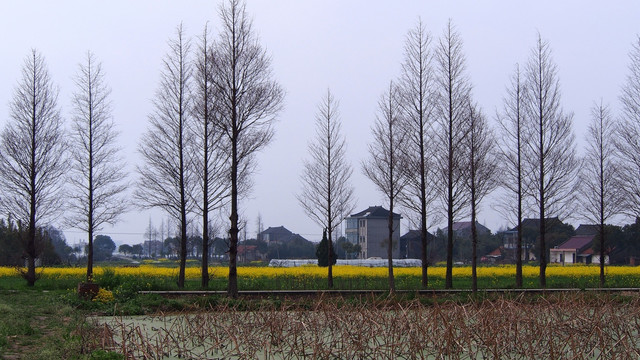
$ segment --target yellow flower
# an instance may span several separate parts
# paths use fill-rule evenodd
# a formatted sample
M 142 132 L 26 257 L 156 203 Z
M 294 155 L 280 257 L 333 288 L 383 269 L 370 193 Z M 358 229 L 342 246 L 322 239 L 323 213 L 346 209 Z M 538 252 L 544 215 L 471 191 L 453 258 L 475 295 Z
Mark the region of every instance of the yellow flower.
M 100 288 L 98 292 L 94 298 L 93 301 L 99 302 L 106 303 L 112 302 L 114 300 L 114 296 L 112 292 L 108 290 L 101 288 Z

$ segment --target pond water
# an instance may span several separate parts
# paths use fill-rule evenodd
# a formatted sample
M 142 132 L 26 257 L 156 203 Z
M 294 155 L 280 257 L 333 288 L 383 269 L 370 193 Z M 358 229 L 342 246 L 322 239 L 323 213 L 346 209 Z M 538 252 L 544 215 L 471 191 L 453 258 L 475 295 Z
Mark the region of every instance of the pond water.
M 111 349 L 135 359 L 439 359 L 504 359 L 555 358 L 595 359 L 599 358 L 640 359 L 640 301 L 621 303 L 575 297 L 551 301 L 545 299 L 534 302 L 520 302 L 513 300 L 486 301 L 481 303 L 423 305 L 418 302 L 382 306 L 378 304 L 340 305 L 319 302 L 314 309 L 266 309 L 262 311 L 239 311 L 228 309 L 205 312 L 128 317 L 95 317 L 90 320 L 102 329 L 100 343 L 109 344 Z

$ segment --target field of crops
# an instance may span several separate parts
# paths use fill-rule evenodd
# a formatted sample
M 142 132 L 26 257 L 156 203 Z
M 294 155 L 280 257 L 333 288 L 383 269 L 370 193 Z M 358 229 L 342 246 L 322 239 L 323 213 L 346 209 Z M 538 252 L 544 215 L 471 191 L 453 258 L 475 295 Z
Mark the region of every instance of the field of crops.
M 188 358 L 199 359 L 222 358 L 235 359 L 258 358 L 430 358 L 473 359 L 496 358 L 637 358 L 640 353 L 640 299 L 637 292 L 609 293 L 583 291 L 528 295 L 524 293 L 501 295 L 482 293 L 478 297 L 455 294 L 443 298 L 403 294 L 396 297 L 387 295 L 320 296 L 313 298 L 280 297 L 227 299 L 224 295 L 172 297 L 165 298 L 157 294 L 139 294 L 140 290 L 176 290 L 178 270 L 174 263 L 160 262 L 132 266 L 95 267 L 95 280 L 102 288 L 93 301 L 77 296 L 73 289 L 86 278 L 83 267 L 41 268 L 35 290 L 29 289 L 15 268 L 0 268 L 0 309 L 22 315 L 25 331 L 18 332 L 9 316 L 0 321 L 0 356 L 18 354 L 29 344 L 41 343 L 33 331 L 45 326 L 53 335 L 42 351 L 97 353 L 118 356 L 108 358 Z M 238 267 L 239 290 L 308 289 L 327 290 L 327 268 L 308 266 L 293 268 L 275 268 L 263 266 Z M 335 289 L 387 289 L 387 269 L 337 265 L 334 269 Z M 597 288 L 599 283 L 599 266 L 548 266 L 546 286 L 556 288 Z M 488 266 L 478 268 L 479 288 L 514 288 L 515 266 Z M 640 287 L 640 267 L 607 267 L 607 287 Z M 421 268 L 396 268 L 396 289 L 420 289 Z M 228 271 L 227 267 L 210 267 L 210 290 L 226 290 Z M 454 267 L 454 288 L 470 289 L 471 267 Z M 200 290 L 200 268 L 192 261 L 186 272 L 186 290 Z M 429 267 L 429 289 L 444 288 L 445 267 Z M 58 307 L 68 313 L 91 315 L 91 322 L 61 324 L 53 322 L 70 315 L 58 316 Z M 524 267 L 525 288 L 538 288 L 538 267 Z M 27 305 L 45 310 L 34 314 Z M 96 319 L 95 314 L 110 316 Z
M 327 268 L 312 266 L 284 268 L 247 266 L 238 268 L 239 284 L 240 290 L 261 290 L 298 289 L 303 290 L 326 289 Z M 106 287 L 112 287 L 124 283 L 135 283 L 141 290 L 170 290 L 176 288 L 178 268 L 151 264 L 145 264 L 135 267 L 95 267 L 95 281 Z M 335 266 L 333 271 L 335 289 L 387 289 L 387 269 L 353 266 Z M 599 266 L 575 266 L 548 266 L 547 271 L 547 288 L 593 288 L 598 287 Z M 81 267 L 52 267 L 39 269 L 40 277 L 36 285 L 42 288 L 58 289 L 73 288 L 79 282 L 84 280 L 85 269 Z M 515 283 L 515 266 L 490 266 L 478 268 L 478 280 L 479 288 L 513 288 Z M 640 287 L 640 267 L 620 266 L 606 267 L 607 287 Z M 420 289 L 421 268 L 394 268 L 397 289 Z M 224 290 L 229 269 L 225 267 L 210 267 L 210 290 Z M 0 267 L 0 289 L 10 289 L 23 281 L 14 268 Z M 453 280 L 454 288 L 469 288 L 471 281 L 471 268 L 467 266 L 453 267 Z M 429 267 L 429 288 L 439 289 L 444 287 L 445 267 Z M 538 287 L 539 268 L 534 266 L 524 266 L 523 271 L 525 289 Z M 201 271 L 199 267 L 193 266 L 186 269 L 186 289 L 199 289 Z

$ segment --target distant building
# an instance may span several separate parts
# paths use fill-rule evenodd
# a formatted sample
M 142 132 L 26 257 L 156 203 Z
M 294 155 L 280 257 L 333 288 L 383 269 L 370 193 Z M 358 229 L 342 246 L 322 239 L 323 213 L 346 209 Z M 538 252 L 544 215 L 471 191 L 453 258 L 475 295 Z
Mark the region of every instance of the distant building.
M 472 221 L 462 221 L 460 222 L 453 222 L 453 230 L 454 234 L 458 237 L 467 239 L 471 237 L 471 229 Z M 480 236 L 492 233 L 488 228 L 476 221 L 476 229 L 479 236 Z M 444 232 L 447 234 L 449 229 L 447 227 Z
M 356 214 L 353 214 L 346 218 L 346 227 L 345 231 L 347 240 L 353 244 L 359 244 L 361 247 L 360 258 L 380 258 L 387 259 L 388 243 L 388 223 L 389 211 L 379 206 L 372 206 Z M 394 225 L 392 237 L 392 257 L 397 259 L 402 257 L 400 254 L 400 219 L 402 218 L 399 214 L 393 213 Z
M 539 254 L 539 249 L 537 249 L 540 233 L 540 219 L 536 218 L 524 218 L 520 224 L 522 231 L 522 261 L 536 260 Z M 567 240 L 574 234 L 573 228 L 569 225 L 565 224 L 557 217 L 546 218 L 545 224 L 546 230 L 546 245 L 550 248 Z M 500 257 L 495 250 L 490 255 L 501 262 L 511 263 L 515 263 L 517 256 L 518 225 L 517 226 L 501 233 L 503 238 L 503 244 L 500 250 Z M 592 230 L 591 225 L 581 225 L 580 234 L 590 234 Z
M 261 232 L 257 235 L 258 239 L 264 241 L 268 243 L 288 243 L 292 240 L 297 238 L 302 239 L 306 241 L 306 239 L 298 234 L 293 233 L 283 226 L 276 227 L 271 227 Z
M 400 258 L 411 259 L 421 259 L 422 242 L 420 230 L 409 230 L 408 232 L 400 237 Z M 432 247 L 436 237 L 427 231 L 428 249 Z M 430 253 L 428 250 L 428 255 Z
M 534 218 L 526 218 L 521 221 L 522 235 L 522 261 L 535 260 L 538 254 L 534 254 L 533 250 L 539 237 L 540 219 Z M 515 262 L 516 258 L 518 231 L 518 226 L 503 232 L 503 253 L 507 259 Z M 553 217 L 551 218 L 546 218 L 546 228 L 553 231 L 554 227 L 563 223 L 557 217 Z
M 595 255 L 593 249 L 593 243 L 594 235 L 576 235 L 560 245 L 550 249 L 550 262 L 553 263 L 572 264 L 577 263 L 592 264 L 590 263 L 598 264 L 600 263 L 600 259 L 599 255 Z M 609 259 L 608 255 L 605 255 L 605 264 L 609 264 Z
M 500 246 L 488 254 L 485 255 L 480 258 L 480 262 L 493 264 L 498 263 L 502 261 L 508 257 L 508 253 L 503 246 Z
M 264 254 L 260 253 L 256 245 L 238 245 L 237 250 L 237 261 L 240 263 L 247 263 L 255 261 L 265 260 Z
M 575 232 L 575 235 L 578 236 L 588 235 L 592 235 L 594 236 L 598 234 L 599 225 L 586 224 L 582 224 L 580 225 L 579 225 Z

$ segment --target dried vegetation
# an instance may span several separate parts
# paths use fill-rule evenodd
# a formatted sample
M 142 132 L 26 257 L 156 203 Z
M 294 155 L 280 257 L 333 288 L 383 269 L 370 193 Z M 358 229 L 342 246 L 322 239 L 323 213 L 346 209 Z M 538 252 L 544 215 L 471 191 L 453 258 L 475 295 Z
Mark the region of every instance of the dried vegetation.
M 85 341 L 125 354 L 128 359 L 186 358 L 201 359 L 221 358 L 230 359 L 438 359 L 529 359 L 534 358 L 557 359 L 594 359 L 598 358 L 637 359 L 640 355 L 640 301 L 635 297 L 615 298 L 611 296 L 564 295 L 535 298 L 497 299 L 466 303 L 446 302 L 426 305 L 418 300 L 400 303 L 396 301 L 354 303 L 350 305 L 330 300 L 318 300 L 310 309 L 288 304 L 279 308 L 269 305 L 248 312 L 229 306 L 221 306 L 197 313 L 159 314 L 143 318 L 113 318 L 102 320 L 94 331 L 86 333 Z

